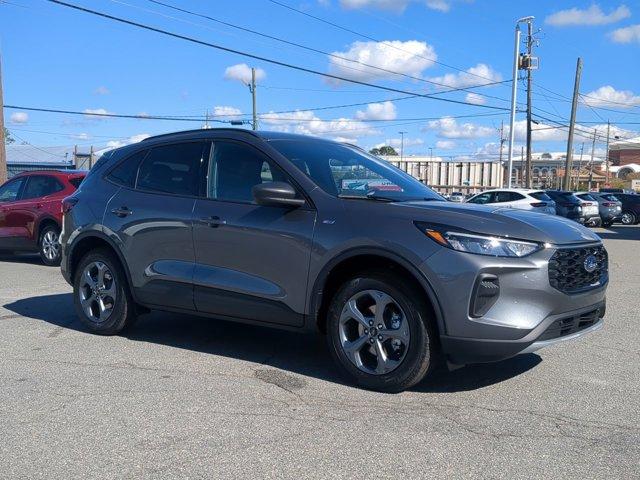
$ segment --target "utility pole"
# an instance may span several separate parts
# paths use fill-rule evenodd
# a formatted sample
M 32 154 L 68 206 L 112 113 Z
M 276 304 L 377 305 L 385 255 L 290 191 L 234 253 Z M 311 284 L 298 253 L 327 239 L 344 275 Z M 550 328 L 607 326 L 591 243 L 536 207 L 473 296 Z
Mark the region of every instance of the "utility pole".
M 578 166 L 578 170 L 576 182 L 576 190 L 579 190 L 580 180 L 580 175 L 583 157 L 584 146 L 584 142 L 583 141 L 581 145 L 580 156 Z
M 534 68 L 532 58 L 533 42 L 534 44 L 533 33 L 533 26 L 532 21 L 528 21 L 527 46 L 527 55 L 523 58 L 527 74 L 527 113 L 526 124 L 527 128 L 526 145 L 527 154 L 526 163 L 526 168 L 527 172 L 526 183 L 526 188 L 532 188 L 532 126 L 531 110 L 532 104 L 532 69 Z
M 256 73 L 255 68 L 252 67 L 251 71 L 252 75 L 251 82 L 249 88 L 252 95 L 252 129 L 255 131 L 258 127 L 257 113 L 256 106 Z
M 582 68 L 582 59 L 579 57 L 577 61 L 572 102 L 571 116 L 570 120 L 567 147 L 567 151 L 565 163 L 565 174 L 563 187 L 566 191 L 570 189 L 570 174 L 572 167 L 572 154 L 575 123 L 580 83 Z
M 608 119 L 607 124 L 607 130 L 606 151 L 605 157 L 606 169 L 606 181 L 605 186 L 609 186 L 609 151 L 610 129 L 610 122 Z
M 594 156 L 597 131 L 598 130 L 594 129 L 594 133 L 592 147 L 591 154 L 590 167 L 590 171 L 588 185 L 588 191 L 591 191 L 593 175 L 593 168 Z
M 0 129 L 2 132 L 2 142 L 0 142 L 0 183 L 4 183 L 7 179 L 7 171 L 6 154 L 4 132 L 4 105 L 3 101 L 2 78 L 2 73 L 1 56 L 0 58 Z
M 520 28 L 520 23 L 531 22 L 535 18 L 532 16 L 519 18 L 516 23 L 515 30 L 514 61 L 513 65 L 512 86 L 510 120 L 509 145 L 508 150 L 508 167 L 509 173 L 508 177 L 507 188 L 511 188 L 511 172 L 513 168 L 513 147 L 515 135 L 514 127 L 515 121 L 517 89 L 518 71 L 520 68 L 520 61 L 519 46 L 521 33 Z
M 504 133 L 504 123 L 505 122 L 501 121 L 500 133 L 499 150 L 500 148 L 499 155 L 499 162 L 502 167 L 504 167 L 503 162 L 503 145 L 505 141 L 503 133 Z M 508 179 L 509 179 L 511 175 L 511 171 L 505 173 L 508 175 L 507 179 L 503 179 L 503 186 L 506 182 L 508 185 L 509 181 Z
M 521 147 L 520 169 L 520 177 L 521 175 L 520 182 L 519 182 L 521 187 L 524 187 L 525 172 L 524 165 L 524 146 Z
M 408 132 L 402 131 L 398 132 L 401 136 L 401 145 L 400 152 L 401 162 L 403 162 L 403 158 L 404 142 L 404 134 Z

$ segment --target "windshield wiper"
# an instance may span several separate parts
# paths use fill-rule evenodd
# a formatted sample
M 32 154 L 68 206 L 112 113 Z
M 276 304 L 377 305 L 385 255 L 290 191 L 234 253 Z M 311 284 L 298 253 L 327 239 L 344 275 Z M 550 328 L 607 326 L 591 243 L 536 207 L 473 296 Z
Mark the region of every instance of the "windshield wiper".
M 346 199 L 369 200 L 387 202 L 393 202 L 398 201 L 398 200 L 387 197 L 383 197 L 367 195 L 366 196 L 360 195 L 353 195 L 339 194 L 337 198 Z

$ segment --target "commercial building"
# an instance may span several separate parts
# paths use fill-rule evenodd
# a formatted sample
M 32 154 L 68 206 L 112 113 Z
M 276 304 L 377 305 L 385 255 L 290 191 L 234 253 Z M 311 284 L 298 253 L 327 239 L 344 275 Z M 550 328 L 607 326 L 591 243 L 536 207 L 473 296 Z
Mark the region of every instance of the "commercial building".
M 6 146 L 7 165 L 8 177 L 10 178 L 25 171 L 44 170 L 89 169 L 96 157 L 92 147 L 82 151 L 76 146 L 64 146 L 38 147 L 28 144 L 10 144 Z

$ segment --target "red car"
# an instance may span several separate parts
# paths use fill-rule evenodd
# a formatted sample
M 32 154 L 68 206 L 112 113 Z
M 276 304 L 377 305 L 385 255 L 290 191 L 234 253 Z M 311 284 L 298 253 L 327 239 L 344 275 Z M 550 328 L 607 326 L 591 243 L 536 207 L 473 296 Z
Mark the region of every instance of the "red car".
M 38 251 L 44 264 L 52 266 L 59 265 L 61 255 L 59 240 L 62 222 L 62 200 L 73 193 L 84 179 L 86 172 L 70 170 L 66 171 L 35 171 L 19 174 L 0 186 L 0 251 Z

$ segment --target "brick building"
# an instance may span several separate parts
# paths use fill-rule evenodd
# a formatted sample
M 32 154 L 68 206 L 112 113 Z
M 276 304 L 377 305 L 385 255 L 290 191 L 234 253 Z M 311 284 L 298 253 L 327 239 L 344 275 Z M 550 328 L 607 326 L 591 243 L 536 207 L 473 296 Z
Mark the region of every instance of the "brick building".
M 609 152 L 609 158 L 613 166 L 623 166 L 633 164 L 640 165 L 640 137 L 636 137 L 631 139 L 618 140 L 614 142 L 610 143 Z

